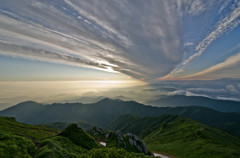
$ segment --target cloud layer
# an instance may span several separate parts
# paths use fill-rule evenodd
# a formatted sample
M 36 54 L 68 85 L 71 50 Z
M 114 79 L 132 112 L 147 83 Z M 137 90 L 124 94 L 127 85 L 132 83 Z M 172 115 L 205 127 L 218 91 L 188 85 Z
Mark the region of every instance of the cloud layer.
M 215 29 L 196 45 L 183 37 L 185 33 L 183 27 L 188 18 L 198 17 L 206 12 L 209 13 L 214 9 L 220 14 L 230 5 L 232 1 L 227 2 L 214 0 L 209 2 L 202 0 L 188 1 L 190 0 L 161 1 L 151 0 L 147 1 L 143 0 L 107 0 L 103 1 L 93 0 L 82 1 L 74 0 L 14 0 L 0 1 L 0 55 L 4 55 L 49 62 L 99 69 L 112 72 L 119 72 L 138 79 L 149 81 L 166 75 L 179 69 L 178 65 L 185 66 L 196 57 L 201 55 L 212 42 L 227 31 L 236 27 L 239 23 L 240 10 L 239 3 L 232 2 L 236 6 L 216 24 Z M 183 61 L 185 47 L 191 46 L 195 46 L 196 50 L 188 57 Z M 220 9 L 213 8 L 217 5 Z
M 122 1 L 101 1 L 91 0 L 87 1 L 67 0 L 48 1 L 26 0 L 10 0 L 1 3 L 0 12 L 0 42 L 1 48 L 0 55 L 6 55 L 27 58 L 27 59 L 61 63 L 79 66 L 86 66 L 95 68 L 115 71 L 140 79 L 150 79 L 158 75 L 162 76 L 168 73 L 180 60 L 182 55 L 181 51 L 181 44 L 179 20 L 175 15 L 177 14 L 171 2 L 165 1 L 150 1 L 147 4 L 144 0 L 136 2 L 124 0 Z

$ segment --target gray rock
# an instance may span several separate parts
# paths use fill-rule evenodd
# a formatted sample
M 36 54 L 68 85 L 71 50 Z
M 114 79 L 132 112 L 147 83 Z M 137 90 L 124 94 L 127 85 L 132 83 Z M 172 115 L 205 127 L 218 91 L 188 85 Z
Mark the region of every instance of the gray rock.
M 115 146 L 115 147 L 120 148 L 124 148 L 126 150 L 132 152 L 128 149 L 130 145 L 131 146 L 133 146 L 130 148 L 132 151 L 133 147 L 137 150 L 134 150 L 148 155 L 153 155 L 147 148 L 144 142 L 139 138 L 137 136 L 130 133 L 129 133 L 125 135 L 120 132 L 121 131 L 117 131 L 115 132 L 111 132 L 109 135 L 109 141 L 107 141 L 107 145 L 110 140 L 111 142 L 111 144 L 114 140 L 118 143 Z

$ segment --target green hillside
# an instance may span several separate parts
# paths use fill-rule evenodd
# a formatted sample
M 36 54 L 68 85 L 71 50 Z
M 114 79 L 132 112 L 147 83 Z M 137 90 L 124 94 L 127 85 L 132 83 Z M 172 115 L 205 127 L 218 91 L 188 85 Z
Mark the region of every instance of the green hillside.
M 22 137 L 14 135 L 0 131 L 0 157 L 3 158 L 22 158 L 20 157 L 28 158 L 32 157 L 37 150 L 37 149 L 34 143 L 30 140 L 24 137 Z
M 65 129 L 63 131 L 55 129 L 51 129 L 44 126 L 36 126 L 23 124 L 18 122 L 13 118 L 4 117 L 0 117 L 0 158 L 114 158 L 126 158 L 130 157 L 143 158 L 150 157 L 143 154 L 135 153 L 130 153 L 122 149 L 102 147 L 91 136 L 85 132 L 76 124 L 71 124 Z
M 51 129 L 41 126 L 32 126 L 17 122 L 14 118 L 2 117 L 0 117 L 0 157 L 2 158 L 27 157 L 31 157 L 37 152 L 39 143 L 41 141 L 55 136 L 61 132 L 61 131 L 55 129 Z
M 59 136 L 63 136 L 69 139 L 75 144 L 80 146 L 86 149 L 96 148 L 99 147 L 99 146 L 91 136 L 85 132 L 79 127 L 78 126 L 77 124 L 71 124 L 59 134 L 61 135 Z
M 42 126 L 34 126 L 21 123 L 17 122 L 14 118 L 2 117 L 0 117 L 0 132 L 2 133 L 6 133 L 15 135 L 24 137 L 30 139 L 35 142 L 46 138 L 54 136 L 60 133 L 61 131 L 56 129 L 52 129 Z
M 113 124 L 108 127 L 115 130 L 118 129 L 125 133 L 130 132 L 139 136 L 144 140 L 150 150 L 157 152 L 173 155 L 179 158 L 207 158 L 205 157 L 214 158 L 224 158 L 228 157 L 235 158 L 240 158 L 240 152 L 239 150 L 240 146 L 240 138 L 232 135 L 224 131 L 214 128 L 205 125 L 183 117 L 177 116 L 168 115 L 164 115 L 160 117 L 148 117 L 142 118 L 134 116 L 129 116 L 125 115 L 120 117 L 111 123 Z

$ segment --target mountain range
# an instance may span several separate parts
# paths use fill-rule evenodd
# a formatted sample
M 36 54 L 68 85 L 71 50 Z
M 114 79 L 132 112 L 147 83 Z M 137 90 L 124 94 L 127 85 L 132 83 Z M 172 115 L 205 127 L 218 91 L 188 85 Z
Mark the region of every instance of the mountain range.
M 222 100 L 214 99 L 206 97 L 200 96 L 193 96 L 177 95 L 173 95 L 169 96 L 165 95 L 166 96 L 162 95 L 163 96 L 159 96 L 158 99 L 147 102 L 149 104 L 155 106 L 162 107 L 166 107 L 193 106 L 201 106 L 210 108 L 214 109 L 218 111 L 225 112 L 235 112 L 240 113 L 240 102 L 236 101 L 226 100 Z
M 160 116 L 166 114 L 171 114 L 183 116 L 202 123 L 215 127 L 220 128 L 237 135 L 240 135 L 240 114 L 236 113 L 230 113 L 220 112 L 209 108 L 196 106 L 182 107 L 157 107 L 149 106 L 132 101 L 128 101 L 114 100 L 106 98 L 94 103 L 90 104 L 72 103 L 56 103 L 48 105 L 45 105 L 30 101 L 21 103 L 0 112 L 0 116 L 15 117 L 18 121 L 29 124 L 46 124 L 60 122 L 64 122 L 69 123 L 74 122 L 85 121 L 90 124 L 101 127 L 107 127 L 108 124 L 117 117 L 121 115 L 128 114 L 135 115 L 143 117 L 152 116 Z

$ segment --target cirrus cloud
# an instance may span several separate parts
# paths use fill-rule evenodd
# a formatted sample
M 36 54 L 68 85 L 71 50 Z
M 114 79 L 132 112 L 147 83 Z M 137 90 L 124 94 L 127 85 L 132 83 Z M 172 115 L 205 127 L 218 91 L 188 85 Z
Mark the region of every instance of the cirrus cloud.
M 56 63 L 73 65 L 83 67 L 88 67 L 113 72 L 118 72 L 141 80 L 150 81 L 168 74 L 174 74 L 181 70 L 186 65 L 204 52 L 211 43 L 226 32 L 238 26 L 240 13 L 240 3 L 234 3 L 235 7 L 221 19 L 219 21 L 211 32 L 201 41 L 195 41 L 191 39 L 184 39 L 184 31 L 183 27 L 188 18 L 198 18 L 206 12 L 216 9 L 215 6 L 220 7 L 221 12 L 230 4 L 221 0 L 219 1 L 215 0 L 207 2 L 203 0 L 197 0 L 191 1 L 187 0 L 161 1 L 151 0 L 147 1 L 143 0 L 107 0 L 103 1 L 93 0 L 84 1 L 72 0 L 9 0 L 0 2 L 0 55 L 5 55 Z M 184 51 L 187 46 L 194 46 L 197 44 L 195 53 L 188 57 L 183 62 L 184 55 Z
M 134 78 L 146 80 L 150 80 L 160 75 L 161 76 L 166 74 L 173 69 L 176 64 L 181 60 L 182 54 L 182 43 L 180 25 L 180 21 L 176 15 L 178 14 L 175 8 L 175 2 L 165 1 L 158 1 L 150 0 L 147 4 L 145 0 L 137 1 L 133 1 L 125 0 L 121 1 L 113 0 L 102 1 L 92 0 L 87 1 L 67 0 L 57 0 L 49 1 L 45 0 L 41 1 L 37 0 L 11 0 L 7 1 L 1 1 L 0 14 L 0 39 L 1 43 L 0 54 L 5 55 L 27 58 L 33 60 L 39 60 L 49 62 L 58 62 L 61 64 L 66 64 L 91 67 L 97 69 L 110 70 L 128 75 Z

